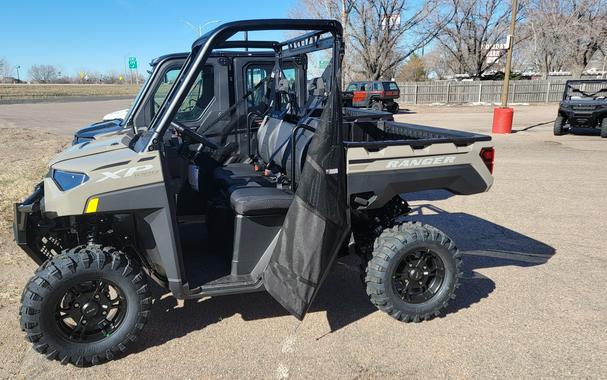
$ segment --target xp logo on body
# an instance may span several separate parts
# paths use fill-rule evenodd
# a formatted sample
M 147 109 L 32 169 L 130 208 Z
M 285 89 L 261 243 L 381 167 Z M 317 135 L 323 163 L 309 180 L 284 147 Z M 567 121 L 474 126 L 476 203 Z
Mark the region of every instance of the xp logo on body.
M 109 179 L 118 179 L 123 178 L 130 177 L 136 174 L 149 171 L 153 169 L 153 165 L 147 164 L 149 165 L 143 165 L 134 167 L 126 168 L 121 169 L 113 172 L 102 172 L 103 177 L 95 182 L 98 183 L 105 181 Z

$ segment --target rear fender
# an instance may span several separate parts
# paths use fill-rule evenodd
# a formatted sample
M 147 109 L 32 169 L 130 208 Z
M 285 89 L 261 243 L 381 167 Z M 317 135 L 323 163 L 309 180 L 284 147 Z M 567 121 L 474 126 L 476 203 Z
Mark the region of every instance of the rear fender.
M 422 149 L 414 149 L 410 146 L 389 146 L 376 151 L 370 151 L 363 147 L 347 148 L 347 161 L 348 191 L 349 195 L 365 193 L 373 195 L 368 197 L 366 208 L 372 209 L 382 207 L 396 195 L 404 193 L 436 189 L 444 189 L 457 194 L 474 194 L 487 191 L 492 186 L 493 178 L 489 170 L 480 157 L 480 148 L 492 146 L 488 143 L 478 142 L 468 146 L 456 146 L 452 144 L 434 144 Z

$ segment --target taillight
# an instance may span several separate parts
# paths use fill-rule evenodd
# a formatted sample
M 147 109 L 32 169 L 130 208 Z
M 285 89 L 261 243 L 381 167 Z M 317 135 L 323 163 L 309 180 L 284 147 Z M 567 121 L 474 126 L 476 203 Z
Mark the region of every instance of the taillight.
M 483 161 L 491 173 L 493 174 L 495 151 L 493 147 L 489 147 L 487 148 L 482 148 L 480 154 L 481 157 Z

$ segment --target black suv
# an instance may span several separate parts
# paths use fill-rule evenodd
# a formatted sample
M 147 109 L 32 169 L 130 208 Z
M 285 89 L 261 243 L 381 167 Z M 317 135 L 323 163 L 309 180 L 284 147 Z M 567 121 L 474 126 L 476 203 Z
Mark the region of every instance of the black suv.
M 574 128 L 583 128 L 600 129 L 600 136 L 607 139 L 607 80 L 572 80 L 566 82 L 563 97 L 560 103 L 558 114 L 554 126 L 554 135 L 559 136 L 570 132 L 574 132 Z
M 377 111 L 381 111 L 386 110 L 394 114 L 399 113 L 399 104 L 394 100 L 400 98 L 400 90 L 396 82 L 392 81 L 363 81 L 359 82 L 354 82 L 350 83 L 343 94 L 344 107 L 366 108 L 370 108 Z

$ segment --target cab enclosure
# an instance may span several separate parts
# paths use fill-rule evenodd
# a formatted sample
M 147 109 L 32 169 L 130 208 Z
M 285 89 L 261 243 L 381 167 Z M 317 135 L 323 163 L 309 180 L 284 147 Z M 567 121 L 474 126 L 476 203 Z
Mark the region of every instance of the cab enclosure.
M 140 89 L 134 101 L 124 117 L 107 119 L 90 125 L 79 130 L 75 133 L 72 145 L 93 140 L 97 138 L 110 136 L 116 133 L 127 133 L 131 131 L 145 130 L 156 113 L 158 108 L 177 76 L 189 53 L 174 53 L 158 57 L 150 62 L 149 76 Z M 273 69 L 274 55 L 261 51 L 246 51 L 247 47 L 246 41 L 242 42 L 239 50 L 227 50 L 212 53 L 208 60 L 208 66 L 213 67 L 202 80 L 207 82 L 208 99 L 201 99 L 205 104 L 201 103 L 197 104 L 191 103 L 184 106 L 181 112 L 200 112 L 204 107 L 227 108 L 244 97 L 246 93 L 253 88 L 252 79 L 256 73 Z M 239 103 L 237 112 L 242 115 L 259 110 L 261 100 L 259 91 L 254 99 L 251 95 L 248 101 Z M 284 65 L 297 70 L 304 70 L 304 65 L 293 65 L 293 58 L 287 58 Z M 296 83 L 297 91 L 306 89 L 303 83 Z M 204 121 L 200 121 L 196 126 L 204 126 Z M 301 72 L 298 77 L 305 78 L 305 73 Z M 186 124 L 192 125 L 191 121 L 186 120 Z

